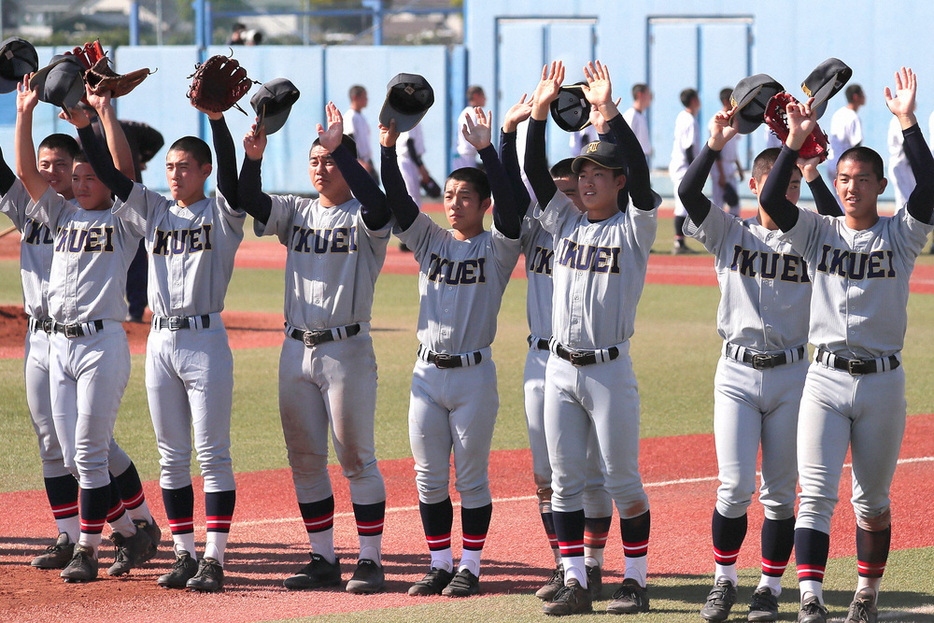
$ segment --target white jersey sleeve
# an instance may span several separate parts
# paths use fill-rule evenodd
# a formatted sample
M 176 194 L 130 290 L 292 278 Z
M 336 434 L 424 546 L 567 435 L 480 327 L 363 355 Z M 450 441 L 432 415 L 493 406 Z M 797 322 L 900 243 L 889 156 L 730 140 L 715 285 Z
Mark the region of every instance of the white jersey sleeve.
M 31 199 L 23 183 L 17 178 L 7 193 L 0 198 L 0 212 L 8 216 L 21 235 L 20 254 L 20 268 L 25 312 L 35 318 L 44 318 L 48 316 L 48 283 L 53 255 L 53 236 L 48 226 L 26 215 L 27 206 L 31 203 Z
M 526 216 L 523 221 L 521 237 L 521 245 L 526 264 L 527 288 L 527 319 L 531 334 L 540 338 L 550 338 L 551 334 L 553 288 L 552 278 L 553 256 L 553 236 L 542 227 L 539 221 L 531 216 Z

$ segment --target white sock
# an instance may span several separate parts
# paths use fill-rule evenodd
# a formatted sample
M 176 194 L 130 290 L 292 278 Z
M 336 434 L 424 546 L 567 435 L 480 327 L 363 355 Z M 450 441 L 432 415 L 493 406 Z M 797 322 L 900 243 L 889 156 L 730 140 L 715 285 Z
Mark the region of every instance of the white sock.
M 137 521 L 141 520 L 151 524 L 155 523 L 150 511 L 148 507 L 148 503 L 144 500 L 141 504 L 134 509 L 126 508 L 126 513 L 128 514 L 132 521 Z
M 446 548 L 442 550 L 435 550 L 431 551 L 431 568 L 442 569 L 449 572 L 453 571 L 453 557 L 451 548 Z
M 182 551 L 187 551 L 193 560 L 198 560 L 195 544 L 195 537 L 193 532 L 188 533 L 173 535 L 174 549 L 177 555 Z
M 113 531 L 119 533 L 125 537 L 129 538 L 136 534 L 136 528 L 128 514 L 125 512 L 120 515 L 119 519 L 109 522 Z
M 585 554 L 584 558 L 586 567 L 603 567 L 603 560 L 602 551 L 604 550 L 599 550 L 601 554 L 599 557 L 593 556 L 586 554 L 587 548 L 585 548 Z
M 799 582 L 799 586 L 802 605 L 809 596 L 815 596 L 821 605 L 824 605 L 822 590 L 822 582 L 811 580 L 803 580 Z
M 102 540 L 102 533 L 91 534 L 83 533 L 82 531 L 77 544 L 92 550 L 94 559 L 98 559 L 98 550 Z
M 588 588 L 586 569 L 583 556 L 562 557 L 565 574 L 565 585 L 567 585 L 572 578 L 577 580 L 582 588 Z
M 774 597 L 780 596 L 782 591 L 781 582 L 781 577 L 770 576 L 761 574 L 759 583 L 757 588 L 765 587 L 769 588 Z
M 224 563 L 224 554 L 229 534 L 225 532 L 208 531 L 206 537 L 205 558 L 215 558 L 222 567 Z
M 458 571 L 465 568 L 478 577 L 480 576 L 480 563 L 482 550 L 468 550 L 464 549 L 462 553 L 462 557 L 458 567 Z
M 873 578 L 858 576 L 858 582 L 856 591 L 858 592 L 864 588 L 870 588 L 878 596 L 879 591 L 882 579 L 881 577 Z
M 626 556 L 625 559 L 625 572 L 624 579 L 632 579 L 636 580 L 640 587 L 645 587 L 647 578 L 647 556 L 631 557 Z
M 80 519 L 78 515 L 64 519 L 56 519 L 56 524 L 60 534 L 63 532 L 67 534 L 71 543 L 77 543 L 80 537 Z
M 312 551 L 321 556 L 328 562 L 332 564 L 336 563 L 336 555 L 334 550 L 333 535 L 333 527 L 326 530 L 318 532 L 307 532 Z
M 359 536 L 360 550 L 359 558 L 372 560 L 381 566 L 381 548 L 382 534 L 370 536 Z
M 718 563 L 715 566 L 715 585 L 722 578 L 729 580 L 735 588 L 738 584 L 738 578 L 735 564 L 727 565 L 722 565 Z

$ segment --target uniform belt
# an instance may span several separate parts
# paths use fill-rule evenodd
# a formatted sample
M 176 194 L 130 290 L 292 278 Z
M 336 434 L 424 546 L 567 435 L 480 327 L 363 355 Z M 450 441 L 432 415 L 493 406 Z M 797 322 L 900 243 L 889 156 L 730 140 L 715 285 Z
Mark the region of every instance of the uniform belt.
M 483 356 L 481 351 L 474 351 L 469 353 L 461 354 L 436 353 L 432 351 L 420 344 L 417 353 L 418 357 L 424 361 L 432 364 L 441 369 L 465 367 L 476 365 L 482 362 Z
M 754 351 L 738 345 L 727 342 L 724 348 L 724 353 L 727 357 L 748 365 L 758 370 L 769 369 L 804 359 L 806 354 L 806 347 L 803 345 L 796 348 L 781 351 L 766 353 Z
M 301 330 L 286 324 L 286 333 L 288 337 L 303 342 L 305 346 L 310 348 L 323 343 L 342 340 L 359 334 L 362 326 L 358 323 L 348 325 L 331 329 L 308 331 Z
M 549 351 L 549 340 L 535 336 L 531 334 L 527 338 L 530 348 L 541 350 Z
M 94 320 L 94 321 L 83 323 L 65 324 L 52 321 L 51 326 L 51 332 L 63 334 L 67 338 L 71 339 L 95 334 L 101 332 L 104 327 L 104 320 Z
M 818 349 L 816 356 L 817 361 L 829 367 L 848 372 L 851 376 L 856 376 L 898 369 L 900 365 L 900 359 L 894 354 L 887 357 L 876 358 L 872 359 L 850 359 L 836 355 L 823 349 Z
M 552 351 L 559 357 L 578 367 L 592 365 L 598 363 L 603 363 L 617 359 L 620 354 L 619 348 L 615 346 L 606 349 L 584 350 L 569 349 L 557 342 L 553 342 Z
M 30 316 L 28 318 L 28 331 L 32 333 L 42 331 L 46 333 L 51 333 L 54 323 L 52 319 L 47 317 L 41 319 Z
M 153 316 L 151 325 L 153 330 L 158 330 L 166 328 L 172 331 L 177 331 L 183 329 L 206 329 L 210 327 L 212 317 L 208 314 L 193 316 Z

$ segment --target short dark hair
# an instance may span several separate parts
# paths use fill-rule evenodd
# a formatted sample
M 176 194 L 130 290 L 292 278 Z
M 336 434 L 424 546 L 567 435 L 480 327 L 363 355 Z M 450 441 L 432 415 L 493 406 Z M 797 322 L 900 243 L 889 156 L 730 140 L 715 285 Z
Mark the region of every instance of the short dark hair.
M 846 88 L 845 93 L 846 99 L 848 103 L 853 103 L 856 96 L 863 96 L 863 90 L 859 84 L 851 84 Z
M 856 146 L 845 151 L 840 157 L 837 164 L 838 170 L 841 163 L 845 161 L 852 161 L 867 164 L 871 166 L 874 173 L 879 180 L 883 180 L 885 166 L 882 158 L 876 151 L 868 147 L 862 146 Z
M 781 148 L 768 148 L 759 153 L 754 160 L 752 171 L 752 177 L 756 180 L 769 173 L 773 167 L 781 151 Z
M 85 152 L 82 151 L 75 155 L 73 159 L 74 163 L 89 163 L 87 155 Z
M 355 159 L 357 156 L 357 150 L 355 142 L 351 136 L 344 134 L 342 136 L 341 145 L 345 147 Z M 309 161 L 311 158 L 311 153 L 315 147 L 320 146 L 320 139 L 316 137 L 309 151 Z
M 724 87 L 726 88 L 721 89 L 719 93 L 719 97 L 721 102 L 725 104 L 731 101 L 733 88 L 728 87 Z
M 175 141 L 170 147 L 168 151 L 177 151 L 189 153 L 199 165 L 209 164 L 213 164 L 212 153 L 210 148 L 205 141 L 197 137 L 191 136 L 185 136 Z
M 553 179 L 571 178 L 576 180 L 577 176 L 572 169 L 572 164 L 575 158 L 566 158 L 553 165 L 550 170 L 550 174 Z
M 73 159 L 83 152 L 75 138 L 69 135 L 60 133 L 56 133 L 48 136 L 39 143 L 37 153 L 43 149 L 55 150 L 59 150 L 63 151 Z
M 687 88 L 682 90 L 680 94 L 680 100 L 682 104 L 685 108 L 689 108 L 691 103 L 695 98 L 699 98 L 697 90 L 692 88 Z
M 648 91 L 649 89 L 648 85 L 644 83 L 637 83 L 633 85 L 631 93 L 634 100 L 640 95 Z
M 451 172 L 448 176 L 445 182 L 445 186 L 449 180 L 462 181 L 470 184 L 480 197 L 481 201 L 491 198 L 491 191 L 489 181 L 485 173 L 477 168 L 471 167 L 462 167 Z
M 361 85 L 352 85 L 349 90 L 349 95 L 350 99 L 354 99 L 366 93 L 366 88 Z
M 470 101 L 474 96 L 479 95 L 484 95 L 484 90 L 481 86 L 477 85 L 472 85 L 468 87 L 466 94 L 467 100 Z

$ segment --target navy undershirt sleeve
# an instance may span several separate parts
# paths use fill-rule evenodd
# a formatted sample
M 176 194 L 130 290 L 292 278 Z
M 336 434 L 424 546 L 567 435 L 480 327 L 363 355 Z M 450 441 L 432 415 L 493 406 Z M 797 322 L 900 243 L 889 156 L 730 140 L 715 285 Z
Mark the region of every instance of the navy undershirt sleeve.
M 925 223 L 930 223 L 934 207 L 934 157 L 928 148 L 918 124 L 903 130 L 905 153 L 917 182 L 907 201 L 907 210 L 914 218 Z
M 262 160 L 254 160 L 245 156 L 238 182 L 238 202 L 244 211 L 263 224 L 267 224 L 271 211 L 271 197 L 262 191 L 261 174 Z
M 391 215 L 385 195 L 370 175 L 345 146 L 339 145 L 331 154 L 341 173 L 353 194 L 361 203 L 361 214 L 364 222 L 369 229 L 374 230 L 382 229 L 389 222 Z
M 380 171 L 382 180 L 386 193 L 388 205 L 402 231 L 408 230 L 419 215 L 419 207 L 408 193 L 398 165 L 396 149 L 394 145 L 389 147 L 381 146 L 381 166 Z
M 78 129 L 78 135 L 85 153 L 98 178 L 122 201 L 126 201 L 133 189 L 135 183 L 119 171 L 114 165 L 110 152 L 102 142 L 96 138 L 93 128 L 89 125 Z
M 500 152 L 500 159 L 505 170 L 517 207 L 521 214 L 525 214 L 532 205 L 528 190 L 523 182 L 517 154 L 517 132 L 509 132 L 501 131 Z
M 478 152 L 485 167 L 493 198 L 493 207 L 492 214 L 495 228 L 506 237 L 514 240 L 520 237 L 522 215 L 517 204 L 504 167 L 500 161 L 493 146 L 489 145 Z
M 14 173 L 2 157 L 2 150 L 0 150 L 0 195 L 6 195 L 16 181 L 16 177 Z
M 770 217 L 783 232 L 790 231 L 798 221 L 798 208 L 787 199 L 785 195 L 798 157 L 798 152 L 790 149 L 787 145 L 783 145 L 780 153 L 769 174 L 760 194 L 760 203 Z
M 691 163 L 686 172 L 677 191 L 682 202 L 692 222 L 696 225 L 702 224 L 709 213 L 712 203 L 703 193 L 703 188 L 714 164 L 722 152 L 711 149 L 706 143 L 699 156 Z
M 237 178 L 236 155 L 234 143 L 225 119 L 221 117 L 220 119 L 210 121 L 217 160 L 217 187 L 229 205 L 236 210 L 239 209 L 239 198 L 237 192 Z
M 651 190 L 650 175 L 646 159 L 640 143 L 632 130 L 621 114 L 617 115 L 608 121 L 610 128 L 622 150 L 628 166 L 628 174 L 626 188 L 632 200 L 632 204 L 638 209 L 648 211 L 655 209 L 655 196 Z
M 545 152 L 545 132 L 546 122 L 542 120 L 529 119 L 525 163 L 525 172 L 539 205 L 543 208 L 548 205 L 558 190 L 548 170 Z
M 820 175 L 812 181 L 807 183 L 814 199 L 818 214 L 835 217 L 841 216 L 842 212 L 836 198 L 825 183 Z

